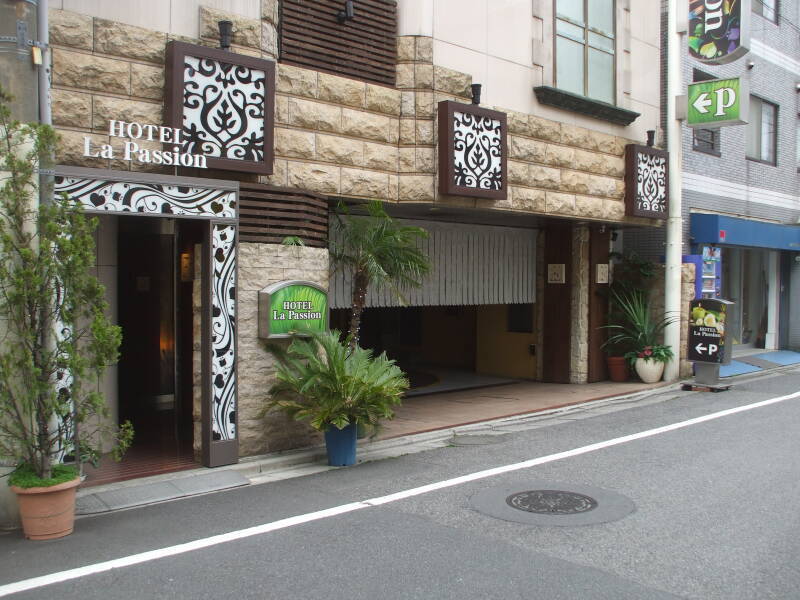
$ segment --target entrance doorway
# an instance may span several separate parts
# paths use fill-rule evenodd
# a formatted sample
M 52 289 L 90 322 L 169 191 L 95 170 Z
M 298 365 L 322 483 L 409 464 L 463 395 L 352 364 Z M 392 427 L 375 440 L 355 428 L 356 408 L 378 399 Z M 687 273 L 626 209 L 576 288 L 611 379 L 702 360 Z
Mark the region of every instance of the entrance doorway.
M 98 472 L 89 471 L 89 481 L 124 479 L 196 467 L 193 418 L 193 355 L 194 341 L 193 309 L 195 249 L 203 240 L 202 222 L 188 220 L 116 217 L 117 239 L 117 321 L 123 332 L 118 365 L 117 410 L 120 422 L 131 421 L 135 434 L 133 443 L 120 465 L 104 464 Z
M 730 247 L 723 250 L 722 297 L 733 301 L 728 319 L 728 337 L 733 340 L 735 354 L 751 348 L 764 350 L 768 326 L 768 294 L 770 281 L 769 266 L 769 250 L 747 249 Z

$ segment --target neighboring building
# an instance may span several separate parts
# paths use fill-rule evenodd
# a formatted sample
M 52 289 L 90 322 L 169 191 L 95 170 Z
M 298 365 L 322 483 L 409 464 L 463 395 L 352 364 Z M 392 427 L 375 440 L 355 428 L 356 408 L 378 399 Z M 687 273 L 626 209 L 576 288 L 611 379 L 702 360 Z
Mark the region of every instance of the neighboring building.
M 602 345 L 606 300 L 598 290 L 606 285 L 612 231 L 639 227 L 655 236 L 662 219 L 625 215 L 625 145 L 642 143 L 660 120 L 658 0 L 434 0 L 357 0 L 352 21 L 347 19 L 344 0 L 269 0 L 139 0 L 135 3 L 51 1 L 53 123 L 61 134 L 56 185 L 100 217 L 97 272 L 106 287 L 114 319 L 123 326 L 122 360 L 107 375 L 103 388 L 115 418 L 132 418 L 139 442 L 166 454 L 196 454 L 209 467 L 236 461 L 240 457 L 307 445 L 315 440 L 306 429 L 277 416 L 264 419 L 258 413 L 275 369 L 258 336 L 258 291 L 282 280 L 304 280 L 329 287 L 328 206 L 380 198 L 392 214 L 428 228 L 435 272 L 401 309 L 388 295 L 370 295 L 363 340 L 396 356 L 422 379 L 437 367 L 489 376 L 581 383 L 606 379 Z M 329 281 L 333 324 L 349 304 L 345 280 L 338 276 Z M 219 50 L 218 21 L 233 22 L 231 52 Z M 246 96 L 220 94 L 223 81 L 248 92 Z M 304 238 L 305 247 L 280 245 L 288 234 Z M 466 150 L 455 140 L 475 135 L 481 142 Z M 476 83 L 482 84 L 481 107 L 470 105 Z
M 702 259 L 704 253 L 720 260 L 705 261 L 705 273 L 698 273 L 697 296 L 724 298 L 735 302 L 728 319 L 727 332 L 739 353 L 749 348 L 800 349 L 800 308 L 790 300 L 800 294 L 800 124 L 798 118 L 800 91 L 800 3 L 796 0 L 752 0 L 750 53 L 724 66 L 705 65 L 686 56 L 682 67 L 684 84 L 707 79 L 742 78 L 750 84 L 750 113 L 749 124 L 708 129 L 683 128 L 683 253 Z M 626 246 L 634 247 L 655 260 L 663 256 L 663 234 L 645 235 L 633 232 L 626 235 Z

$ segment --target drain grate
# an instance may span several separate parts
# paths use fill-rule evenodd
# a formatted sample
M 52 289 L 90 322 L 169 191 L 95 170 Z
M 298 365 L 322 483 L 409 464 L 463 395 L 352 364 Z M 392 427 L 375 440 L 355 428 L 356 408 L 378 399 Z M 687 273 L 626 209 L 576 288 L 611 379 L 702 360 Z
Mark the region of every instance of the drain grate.
M 571 515 L 583 513 L 593 510 L 599 505 L 593 497 L 571 491 L 551 490 L 532 490 L 514 493 L 506 498 L 506 503 L 511 507 L 522 511 L 539 514 L 554 515 Z

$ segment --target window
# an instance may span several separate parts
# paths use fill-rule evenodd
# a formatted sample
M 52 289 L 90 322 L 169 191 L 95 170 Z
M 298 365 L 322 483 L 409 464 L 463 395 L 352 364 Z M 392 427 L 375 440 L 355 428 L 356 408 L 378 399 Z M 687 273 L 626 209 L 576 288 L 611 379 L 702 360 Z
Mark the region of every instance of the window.
M 778 23 L 778 0 L 752 0 L 752 8 L 754 12 L 773 22 Z
M 693 150 L 717 156 L 721 156 L 721 137 L 719 128 L 713 129 L 693 129 Z M 693 68 L 693 82 L 707 81 L 715 79 L 718 77 Z
M 533 333 L 533 304 L 529 303 L 523 304 L 509 304 L 507 312 L 507 328 L 508 332 L 517 333 Z
M 777 106 L 773 104 L 755 96 L 751 96 L 749 120 L 746 136 L 747 145 L 746 154 L 747 158 L 772 164 L 776 164 L 777 118 Z
M 796 166 L 800 172 L 800 125 L 799 123 L 796 129 Z
M 615 104 L 615 0 L 555 0 L 556 12 L 556 86 L 563 90 L 611 104 Z

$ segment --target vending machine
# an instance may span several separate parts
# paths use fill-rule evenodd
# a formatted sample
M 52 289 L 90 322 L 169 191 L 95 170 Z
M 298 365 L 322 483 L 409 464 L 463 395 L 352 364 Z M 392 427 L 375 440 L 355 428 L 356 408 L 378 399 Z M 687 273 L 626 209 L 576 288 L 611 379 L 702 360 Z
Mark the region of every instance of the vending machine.
M 720 247 L 704 245 L 701 252 L 701 268 L 699 273 L 701 282 L 698 298 L 715 299 L 721 298 L 722 290 L 722 250 Z

